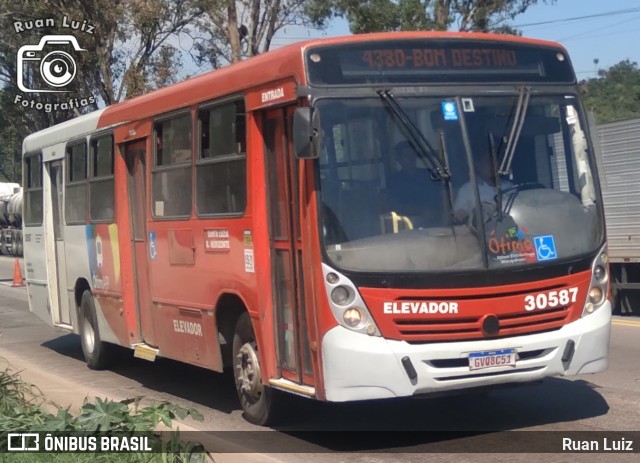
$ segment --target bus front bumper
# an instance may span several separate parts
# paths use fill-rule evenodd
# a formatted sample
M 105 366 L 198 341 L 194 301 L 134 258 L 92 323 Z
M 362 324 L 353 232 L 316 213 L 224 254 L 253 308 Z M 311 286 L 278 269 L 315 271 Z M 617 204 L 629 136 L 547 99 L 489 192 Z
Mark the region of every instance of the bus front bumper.
M 599 372 L 607 369 L 611 318 L 611 306 L 608 300 L 604 305 L 592 313 L 555 331 L 501 339 L 413 345 L 405 342 L 360 334 L 339 326 L 328 331 L 322 341 L 323 364 L 326 399 L 330 401 L 343 401 L 377 399 L 399 397 L 508 383 L 536 381 L 549 376 L 566 376 Z M 470 370 L 468 364 L 469 353 L 491 351 L 514 348 L 520 357 L 515 367 L 494 367 L 478 370 Z M 401 360 L 407 357 L 418 376 L 412 380 Z M 573 355 L 568 359 L 571 348 L 573 341 Z

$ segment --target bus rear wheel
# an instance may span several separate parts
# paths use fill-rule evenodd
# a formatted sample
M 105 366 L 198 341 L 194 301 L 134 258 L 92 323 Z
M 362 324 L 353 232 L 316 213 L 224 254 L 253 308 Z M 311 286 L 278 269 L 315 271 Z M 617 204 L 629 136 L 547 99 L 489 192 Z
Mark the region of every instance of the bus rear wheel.
M 235 327 L 233 342 L 233 365 L 235 385 L 244 414 L 244 418 L 251 423 L 262 426 L 273 424 L 276 413 L 276 391 L 263 384 L 257 346 L 249 315 L 245 312 L 239 317 Z
M 97 320 L 97 318 L 93 296 L 89 290 L 85 290 L 82 296 L 78 319 L 79 325 L 79 331 L 83 353 L 88 367 L 95 370 L 101 370 L 108 367 L 111 359 L 111 353 L 110 346 L 101 340 Z

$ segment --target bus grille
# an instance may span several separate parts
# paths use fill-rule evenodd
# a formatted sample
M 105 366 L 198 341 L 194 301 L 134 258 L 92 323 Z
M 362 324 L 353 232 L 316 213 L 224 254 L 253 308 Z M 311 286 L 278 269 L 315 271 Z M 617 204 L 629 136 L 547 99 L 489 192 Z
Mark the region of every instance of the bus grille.
M 434 342 L 452 342 L 464 340 L 495 339 L 512 336 L 533 334 L 557 330 L 565 324 L 570 315 L 569 306 L 546 310 L 505 314 L 495 314 L 499 321 L 499 330 L 497 334 L 492 336 L 487 336 L 482 332 L 481 323 L 481 316 L 458 319 L 439 320 L 399 319 L 393 320 L 402 338 L 409 343 L 416 344 Z

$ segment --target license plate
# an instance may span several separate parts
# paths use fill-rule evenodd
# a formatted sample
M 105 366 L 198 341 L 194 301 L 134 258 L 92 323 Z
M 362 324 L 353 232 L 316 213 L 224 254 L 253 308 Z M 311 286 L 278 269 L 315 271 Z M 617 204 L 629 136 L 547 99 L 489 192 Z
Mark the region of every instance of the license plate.
M 470 370 L 474 370 L 497 367 L 508 366 L 516 366 L 517 355 L 515 349 L 503 349 L 503 350 L 484 352 L 469 353 L 469 366 Z

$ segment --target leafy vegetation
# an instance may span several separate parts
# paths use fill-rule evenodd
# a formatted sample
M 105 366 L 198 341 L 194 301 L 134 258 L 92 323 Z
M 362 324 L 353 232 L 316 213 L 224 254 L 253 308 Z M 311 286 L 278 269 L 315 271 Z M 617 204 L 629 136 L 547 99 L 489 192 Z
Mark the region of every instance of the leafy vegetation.
M 541 2 L 551 4 L 556 0 L 312 0 L 308 5 L 309 14 L 316 24 L 322 25 L 333 16 L 346 17 L 349 21 L 351 32 L 356 33 L 409 30 L 442 30 L 455 29 L 461 31 L 510 33 L 518 32 L 508 23 L 531 6 Z
M 589 79 L 583 82 L 587 90 L 585 97 L 585 102 L 588 108 L 594 112 L 598 123 L 603 123 L 636 118 L 640 118 L 640 70 L 637 63 L 629 60 L 624 60 L 606 70 L 600 70 L 598 78 Z
M 192 462 L 196 460 L 204 461 L 204 451 L 199 444 L 181 441 L 179 432 L 172 433 L 169 440 L 163 440 L 153 432 L 160 423 L 171 429 L 175 418 L 184 419 L 188 417 L 200 421 L 204 418 L 196 409 L 182 407 L 165 402 L 157 403 L 141 407 L 141 397 L 117 402 L 106 399 L 96 398 L 94 402 L 85 402 L 78 414 L 74 415 L 67 409 L 57 407 L 56 414 L 47 411 L 47 405 L 51 406 L 36 387 L 22 381 L 17 373 L 7 369 L 0 373 L 0 443 L 4 442 L 9 432 L 63 432 L 67 433 L 80 432 L 89 434 L 102 433 L 131 435 L 141 433 L 148 435 L 150 444 L 154 449 L 154 453 L 98 453 L 94 454 L 72 453 L 47 454 L 47 460 L 51 462 L 128 462 L 171 463 Z M 3 455 L 3 462 L 32 462 L 42 461 L 42 454 L 8 453 Z
M 86 0 L 0 0 L 0 123 L 0 181 L 21 182 L 21 141 L 29 134 L 89 112 L 148 92 L 189 77 L 183 70 L 198 66 L 203 70 L 219 67 L 269 50 L 277 33 L 289 26 L 310 25 L 304 0 L 231 1 L 225 0 Z M 25 87 L 38 90 L 42 85 L 38 71 L 30 72 L 18 68 L 17 54 L 23 45 L 38 45 L 45 35 L 74 35 L 83 51 L 71 52 L 78 69 L 72 82 L 64 87 L 70 93 L 23 93 L 18 88 L 18 74 L 23 75 Z M 75 99 L 81 103 L 54 110 L 39 110 L 31 106 L 23 107 L 17 97 L 27 104 L 26 97 L 48 107 Z M 54 25 L 42 24 L 45 18 L 54 19 Z M 69 28 L 73 21 L 85 30 Z

